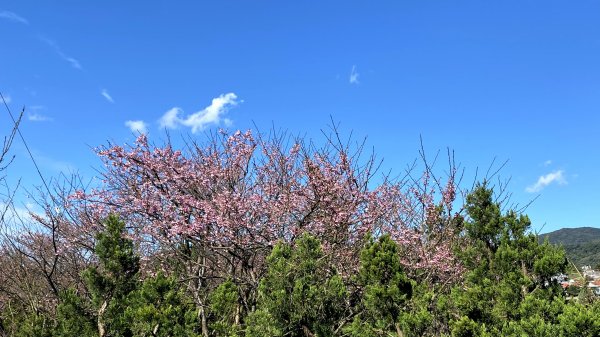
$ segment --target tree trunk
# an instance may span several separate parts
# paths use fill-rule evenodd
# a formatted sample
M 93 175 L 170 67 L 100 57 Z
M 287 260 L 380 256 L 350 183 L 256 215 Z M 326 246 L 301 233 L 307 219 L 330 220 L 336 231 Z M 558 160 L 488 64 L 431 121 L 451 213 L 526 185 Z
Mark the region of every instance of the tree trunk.
M 98 311 L 97 325 L 99 334 L 99 337 L 103 337 L 106 335 L 105 326 L 103 320 L 103 316 L 106 310 L 108 304 L 107 300 L 106 302 L 105 300 Z
M 302 329 L 303 331 L 305 336 L 308 337 L 316 337 L 315 334 L 314 335 L 306 325 L 302 325 Z
M 206 317 L 205 311 L 203 305 L 200 305 L 199 310 L 199 316 L 201 323 L 202 336 L 205 337 L 209 337 L 209 335 Z
M 395 323 L 396 332 L 398 336 L 399 337 L 404 337 L 404 334 L 400 327 L 399 323 Z
M 204 301 L 201 302 L 203 302 L 200 308 L 201 316 L 202 327 L 202 331 L 203 337 L 208 337 L 209 335 L 209 331 L 208 331 L 206 315 L 204 308 Z M 203 250 L 202 255 L 202 263 L 201 272 L 199 280 L 200 282 L 200 286 L 198 290 L 200 291 L 204 285 L 203 280 L 205 275 L 206 269 L 206 262 L 207 262 L 205 254 Z
M 527 278 L 529 278 L 528 272 L 525 263 L 525 261 L 521 261 L 521 267 L 523 275 Z M 523 298 L 525 298 L 527 294 L 527 288 L 525 285 L 521 285 L 521 290 Z

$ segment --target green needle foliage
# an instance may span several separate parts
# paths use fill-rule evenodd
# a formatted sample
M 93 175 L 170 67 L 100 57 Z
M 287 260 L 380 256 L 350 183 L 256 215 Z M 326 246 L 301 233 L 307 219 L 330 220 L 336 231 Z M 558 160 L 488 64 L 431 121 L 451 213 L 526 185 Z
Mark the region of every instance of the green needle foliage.
M 363 290 L 361 313 L 355 317 L 354 321 L 346 331 L 352 336 L 387 336 L 391 334 L 404 335 L 405 325 L 401 318 L 406 315 L 407 302 L 412 296 L 413 285 L 404 272 L 400 260 L 396 243 L 386 234 L 376 241 L 372 239 L 361 252 L 361 264 L 358 276 L 358 284 Z
M 19 337 L 52 337 L 53 322 L 50 315 L 44 313 L 38 312 L 33 312 L 25 315 L 21 317 L 16 317 L 13 323 L 16 328 L 11 334 L 10 336 Z
M 600 304 L 597 300 L 593 305 L 588 306 L 578 303 L 576 303 L 566 306 L 563 314 L 559 318 L 559 337 L 587 337 L 600 336 Z
M 195 329 L 195 312 L 193 303 L 187 301 L 181 290 L 179 290 L 176 281 L 172 278 L 168 278 L 159 273 L 156 277 L 150 278 L 144 281 L 140 288 L 130 294 L 127 301 L 129 306 L 124 313 L 125 318 L 128 323 L 133 336 L 179 337 L 188 337 L 197 336 Z
M 247 323 L 246 336 L 307 336 L 334 336 L 336 331 L 340 329 L 346 306 L 347 290 L 341 278 L 327 263 L 327 259 L 322 250 L 319 241 L 310 235 L 304 235 L 296 241 L 294 246 L 280 243 L 273 250 L 267 260 L 268 270 L 260 284 L 257 310 L 251 313 Z
M 139 277 L 139 258 L 135 253 L 132 241 L 124 237 L 125 224 L 115 216 L 110 216 L 106 219 L 104 231 L 98 234 L 95 250 L 100 266 L 87 269 L 83 274 L 91 300 L 87 302 L 72 291 L 66 292 L 58 308 L 55 336 L 104 337 L 150 336 L 157 337 L 184 337 L 197 336 L 195 329 L 195 307 L 185 297 L 173 278 L 169 278 L 160 274 L 141 283 Z
M 465 223 L 466 235 L 471 245 L 461 252 L 464 264 L 468 268 L 463 286 L 454 287 L 453 298 L 459 318 L 452 321 L 452 335 L 457 336 L 482 336 L 519 335 L 523 332 L 527 335 L 545 335 L 553 330 L 544 326 L 552 324 L 564 301 L 560 287 L 551 277 L 565 271 L 566 261 L 564 250 L 546 243 L 540 245 L 535 235 L 529 232 L 530 222 L 526 215 L 517 215 L 513 210 L 502 214 L 500 204 L 493 201 L 493 191 L 484 184 L 478 186 L 467 198 L 466 208 L 469 218 Z
M 454 239 L 461 243 L 455 253 L 464 267 L 463 278 L 451 285 L 419 284 L 408 277 L 401 259 L 403 252 L 387 234 L 364 240 L 356 274 L 343 277 L 335 271 L 333 255 L 323 250 L 319 240 L 305 233 L 293 242 L 277 244 L 266 259 L 266 269 L 260 278 L 255 303 L 242 295 L 248 285 L 235 278 L 227 278 L 219 284 L 213 279 L 208 282 L 205 307 L 200 308 L 174 278 L 161 273 L 141 280 L 139 259 L 132 241 L 126 238 L 126 225 L 115 216 L 108 217 L 104 223 L 104 231 L 98 234 L 95 250 L 98 265 L 84 271 L 85 289 L 62 291 L 54 311 L 42 311 L 22 303 L 7 305 L 0 311 L 0 336 L 37 337 L 168 337 L 239 337 L 244 336 L 339 337 L 414 337 L 418 336 L 457 337 L 595 337 L 600 336 L 600 301 L 584 285 L 568 295 L 553 277 L 566 271 L 565 251 L 561 248 L 539 240 L 530 230 L 531 225 L 528 217 L 509 210 L 505 212 L 494 199 L 493 191 L 483 183 L 466 197 L 466 217 L 456 217 L 465 225 Z M 201 329 L 200 309 L 206 312 L 207 329 Z
M 67 337 L 72 336 L 87 337 L 98 336 L 97 326 L 89 304 L 85 302 L 83 298 L 79 297 L 73 289 L 70 289 L 61 295 L 61 302 L 57 308 L 57 324 L 54 332 L 54 336 L 59 337 Z
M 240 320 L 241 310 L 239 302 L 238 289 L 236 285 L 231 280 L 227 280 L 221 284 L 210 294 L 209 298 L 211 318 L 213 318 L 210 327 L 215 336 L 225 336 L 229 337 L 238 336 L 240 332 Z
M 90 292 L 98 323 L 99 337 L 131 336 L 130 323 L 124 319 L 124 313 L 127 306 L 127 298 L 129 294 L 137 289 L 139 285 L 138 275 L 139 269 L 139 257 L 135 254 L 133 242 L 123 236 L 125 229 L 125 224 L 115 215 L 110 215 L 104 222 L 105 230 L 97 235 L 97 240 L 95 251 L 99 260 L 99 267 L 91 267 L 84 272 L 83 277 Z

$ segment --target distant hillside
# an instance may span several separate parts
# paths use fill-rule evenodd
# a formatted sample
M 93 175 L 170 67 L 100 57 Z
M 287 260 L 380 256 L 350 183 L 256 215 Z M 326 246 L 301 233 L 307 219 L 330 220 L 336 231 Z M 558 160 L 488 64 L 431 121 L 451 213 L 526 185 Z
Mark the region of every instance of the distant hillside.
M 600 265 L 600 228 L 584 227 L 579 228 L 565 228 L 545 234 L 540 235 L 540 241 L 543 241 L 547 237 L 550 243 L 563 245 L 568 256 L 573 263 L 578 266 L 587 265 L 594 267 Z

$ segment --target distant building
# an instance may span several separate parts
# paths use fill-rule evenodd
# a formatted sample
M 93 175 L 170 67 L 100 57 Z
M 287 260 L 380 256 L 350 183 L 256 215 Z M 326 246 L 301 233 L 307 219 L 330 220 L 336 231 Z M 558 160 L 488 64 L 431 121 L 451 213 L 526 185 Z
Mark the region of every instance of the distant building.
M 551 280 L 554 281 L 561 283 L 564 282 L 568 280 L 568 275 L 564 274 L 559 274 L 557 275 L 553 276 L 552 275 Z

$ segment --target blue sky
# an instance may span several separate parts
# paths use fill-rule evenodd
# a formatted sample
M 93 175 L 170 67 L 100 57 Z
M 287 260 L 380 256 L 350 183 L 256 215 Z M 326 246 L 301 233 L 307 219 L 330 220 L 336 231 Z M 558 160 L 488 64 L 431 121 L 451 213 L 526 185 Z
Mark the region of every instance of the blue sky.
M 170 2 L 76 1 L 48 2 L 6 0 L 0 6 L 0 32 L 3 40 L 0 55 L 0 92 L 9 98 L 13 112 L 27 106 L 22 131 L 47 178 L 72 169 L 89 178 L 100 165 L 90 148 L 110 141 L 122 143 L 134 140 L 131 128 L 144 129 L 153 140 L 165 139 L 164 127 L 172 127 L 171 136 L 188 135 L 202 140 L 203 132 L 218 128 L 241 129 L 274 127 L 317 139 L 333 118 L 344 132 L 366 140 L 384 160 L 384 167 L 398 173 L 418 155 L 420 135 L 430 155 L 449 147 L 470 176 L 478 166 L 484 172 L 495 157 L 497 162 L 510 161 L 500 174 L 509 179 L 513 202 L 523 204 L 540 195 L 527 211 L 536 229 L 553 230 L 561 227 L 600 226 L 598 168 L 600 164 L 600 1 L 451 1 L 394 1 L 373 3 L 364 1 L 236 1 Z M 20 178 L 27 189 L 40 183 L 22 145 L 17 141 L 13 150 L 17 157 L 7 173 L 12 182 Z M 0 114 L 0 131 L 5 133 L 11 123 L 6 113 Z

